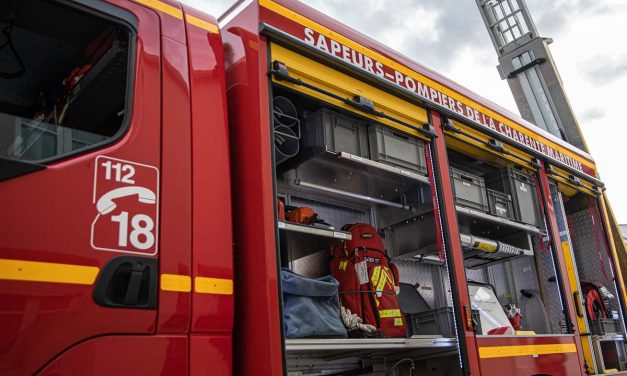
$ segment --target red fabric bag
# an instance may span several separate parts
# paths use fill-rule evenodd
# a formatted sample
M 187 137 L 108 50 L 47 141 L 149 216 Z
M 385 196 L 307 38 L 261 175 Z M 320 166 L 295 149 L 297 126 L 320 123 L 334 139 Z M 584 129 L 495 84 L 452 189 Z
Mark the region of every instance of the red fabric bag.
M 380 236 L 374 228 L 367 224 L 344 225 L 343 230 L 351 232 L 352 240 L 346 241 L 331 250 L 331 273 L 339 282 L 339 293 L 343 306 L 360 316 L 366 324 L 374 325 L 383 335 L 390 337 L 406 337 L 406 324 L 396 296 L 399 281 L 398 270 L 394 265 L 390 264 Z

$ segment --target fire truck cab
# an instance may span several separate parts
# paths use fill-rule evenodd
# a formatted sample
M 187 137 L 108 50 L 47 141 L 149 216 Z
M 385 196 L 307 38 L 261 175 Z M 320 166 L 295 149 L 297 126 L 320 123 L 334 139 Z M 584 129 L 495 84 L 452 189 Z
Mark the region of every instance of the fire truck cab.
M 234 295 L 233 286 L 229 153 L 222 46 L 217 24 L 212 18 L 174 2 L 88 1 L 29 1 L 6 1 L 0 4 L 0 25 L 8 41 L 0 51 L 0 207 L 2 212 L 0 230 L 0 375 L 58 374 L 185 374 L 193 372 L 208 374 L 230 374 L 231 364 Z
M 0 45 L 0 244 L 0 374 L 66 374 L 413 375 L 578 375 L 627 372 L 625 341 L 625 290 L 612 235 L 607 226 L 607 207 L 592 157 L 416 62 L 294 0 L 239 0 L 219 21 L 172 0 L 30 1 L 0 3 L 0 26 L 7 41 Z M 293 321 L 312 326 L 331 319 L 341 322 L 340 305 L 350 293 L 376 313 L 375 330 L 384 318 L 403 330 L 399 335 L 340 327 L 335 333 L 291 330 Z M 381 239 L 385 251 L 378 269 L 372 258 L 353 264 L 346 246 L 356 236 Z M 294 277 L 313 283 L 348 271 L 359 277 L 355 291 L 341 284 L 333 290 L 289 289 Z M 294 299 L 334 302 L 337 315 L 292 314 Z M 357 235 L 350 230 L 355 223 L 375 230 Z M 382 304 L 384 292 L 398 302 L 398 307 Z

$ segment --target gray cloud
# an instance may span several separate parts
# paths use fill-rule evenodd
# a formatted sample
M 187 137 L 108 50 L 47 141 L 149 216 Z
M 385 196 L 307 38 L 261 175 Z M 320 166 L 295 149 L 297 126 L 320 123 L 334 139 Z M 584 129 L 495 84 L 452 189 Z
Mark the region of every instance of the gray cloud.
M 585 78 L 597 85 L 604 85 L 615 81 L 627 73 L 627 55 L 623 55 L 621 56 L 610 56 L 606 55 L 602 56 L 597 56 L 578 66 L 579 70 Z
M 494 64 L 496 60 L 489 37 L 474 1 L 470 0 L 400 0 L 387 4 L 383 10 L 380 1 L 366 0 L 359 2 L 358 10 L 353 0 L 342 0 L 330 2 L 311 0 L 303 1 L 334 18 L 341 18 L 342 22 L 371 37 L 388 44 L 395 43 L 396 49 L 402 51 L 409 57 L 438 71 L 445 71 L 468 48 L 478 51 L 477 56 L 484 56 L 486 64 Z M 416 13 L 406 13 L 410 10 L 421 14 L 424 18 L 415 18 Z M 433 25 L 425 31 L 424 25 Z M 389 38 L 397 38 L 394 40 L 385 40 Z
M 556 0 L 552 1 L 540 0 L 527 0 L 528 7 L 541 36 L 552 37 L 558 39 L 560 33 L 568 31 L 568 27 L 581 27 L 581 25 L 576 25 L 568 22 L 571 17 L 584 14 L 588 16 L 603 15 L 626 9 L 627 4 L 613 0 Z
M 603 109 L 596 107 L 594 107 L 584 110 L 578 117 L 582 122 L 587 123 L 599 120 L 605 117 L 606 113 Z

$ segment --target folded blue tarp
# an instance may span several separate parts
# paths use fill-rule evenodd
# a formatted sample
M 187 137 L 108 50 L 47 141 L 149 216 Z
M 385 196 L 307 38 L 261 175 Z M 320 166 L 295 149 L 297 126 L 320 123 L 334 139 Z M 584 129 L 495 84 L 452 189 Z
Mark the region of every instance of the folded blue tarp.
M 290 338 L 317 337 L 347 337 L 347 332 L 341 321 L 338 292 L 339 283 L 331 275 L 315 279 L 311 279 L 294 273 L 284 268 L 281 273 L 282 279 L 283 303 L 283 314 L 285 330 L 285 337 Z

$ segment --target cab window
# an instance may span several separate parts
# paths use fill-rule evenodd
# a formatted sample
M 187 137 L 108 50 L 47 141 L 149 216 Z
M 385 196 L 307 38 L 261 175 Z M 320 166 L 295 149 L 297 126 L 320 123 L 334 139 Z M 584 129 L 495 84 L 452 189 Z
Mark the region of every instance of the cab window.
M 127 112 L 127 88 L 129 81 L 129 48 L 131 32 L 125 26 L 84 10 L 56 2 L 37 0 L 0 2 L 0 96 L 0 158 L 22 161 L 42 163 L 108 143 L 121 133 Z

